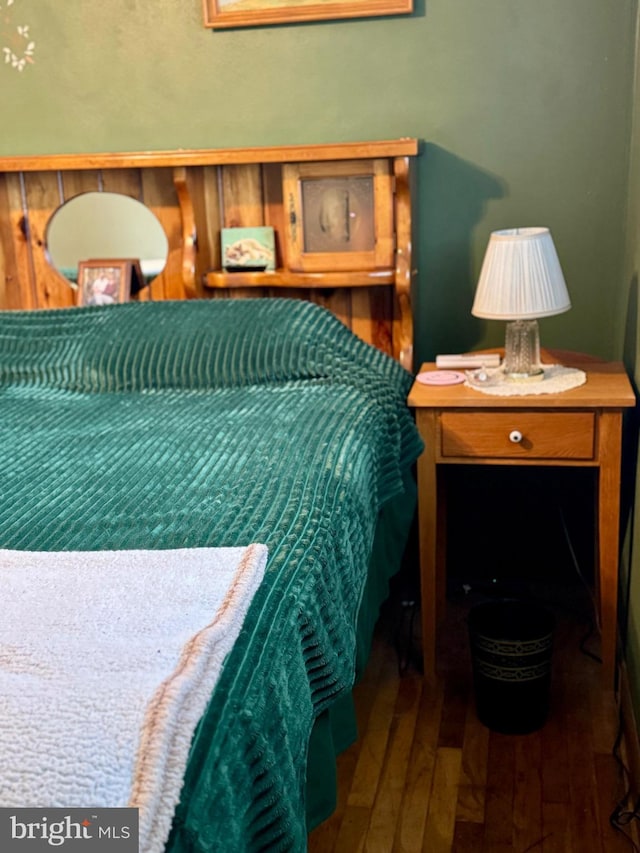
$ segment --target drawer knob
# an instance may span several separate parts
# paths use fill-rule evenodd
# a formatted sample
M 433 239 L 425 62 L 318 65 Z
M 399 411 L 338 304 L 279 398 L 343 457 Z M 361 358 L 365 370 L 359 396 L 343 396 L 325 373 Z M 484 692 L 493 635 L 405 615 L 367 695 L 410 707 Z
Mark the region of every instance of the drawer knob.
M 512 430 L 509 435 L 509 440 L 513 443 L 517 444 L 521 442 L 523 438 L 522 433 L 518 430 Z

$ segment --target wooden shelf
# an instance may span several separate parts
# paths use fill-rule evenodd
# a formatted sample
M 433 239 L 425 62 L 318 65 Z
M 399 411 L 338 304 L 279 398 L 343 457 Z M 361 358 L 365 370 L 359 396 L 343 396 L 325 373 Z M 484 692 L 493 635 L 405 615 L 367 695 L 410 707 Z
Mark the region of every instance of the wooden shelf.
M 209 271 L 204 275 L 203 282 L 205 287 L 214 288 L 252 287 L 290 288 L 294 287 L 309 288 L 361 287 L 392 285 L 395 281 L 395 270 L 391 268 L 361 271 L 303 272 L 295 272 L 285 269 L 261 272 L 227 272 L 220 270 Z
M 403 138 L 394 140 L 381 140 L 363 143 L 359 142 L 222 149 L 180 149 L 172 151 L 110 152 L 16 156 L 0 156 L 0 171 L 7 172 L 133 168 L 184 167 L 242 164 L 252 164 L 354 159 L 361 158 L 415 156 L 418 152 L 418 141 L 414 138 Z

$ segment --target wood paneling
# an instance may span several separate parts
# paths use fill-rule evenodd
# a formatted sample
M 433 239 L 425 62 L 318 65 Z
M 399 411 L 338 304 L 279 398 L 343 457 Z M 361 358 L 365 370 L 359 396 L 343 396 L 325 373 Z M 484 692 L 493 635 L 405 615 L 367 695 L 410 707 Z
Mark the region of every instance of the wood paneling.
M 101 188 L 101 174 L 96 170 L 69 170 L 71 171 L 51 173 L 57 175 L 61 191 L 60 193 L 59 204 L 69 200 L 77 195 L 88 192 L 98 192 Z
M 143 200 L 140 169 L 109 169 L 100 172 L 100 181 L 102 189 L 106 192 L 120 193 L 139 201 Z
M 36 290 L 37 307 L 46 308 L 69 307 L 75 303 L 75 292 L 70 285 L 52 266 L 48 261 L 46 253 L 46 230 L 53 211 L 57 209 L 61 200 L 57 172 L 30 172 L 24 174 L 24 201 L 28 216 L 27 240 L 29 247 L 29 261 L 32 267 Z
M 0 175 L 0 305 L 10 309 L 34 307 L 35 302 L 32 286 L 32 281 L 26 261 L 26 242 L 22 227 L 23 219 L 20 201 L 20 175 Z
M 262 186 L 262 168 L 260 164 L 243 164 L 221 166 L 221 185 L 223 220 L 222 224 L 224 228 L 247 227 L 258 227 L 264 225 L 264 208 Z M 228 297 L 237 298 L 258 298 L 265 295 L 265 291 L 261 288 L 229 287 Z

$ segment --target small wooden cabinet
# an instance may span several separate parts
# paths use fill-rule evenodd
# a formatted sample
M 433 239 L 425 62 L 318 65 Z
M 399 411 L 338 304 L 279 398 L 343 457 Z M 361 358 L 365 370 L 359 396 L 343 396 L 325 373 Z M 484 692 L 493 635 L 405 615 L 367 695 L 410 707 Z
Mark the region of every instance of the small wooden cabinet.
M 394 181 L 389 160 L 382 158 L 374 160 L 354 160 L 342 162 L 287 164 L 283 167 L 283 191 L 286 216 L 285 238 L 289 267 L 294 270 L 312 272 L 392 270 L 395 250 L 394 211 Z

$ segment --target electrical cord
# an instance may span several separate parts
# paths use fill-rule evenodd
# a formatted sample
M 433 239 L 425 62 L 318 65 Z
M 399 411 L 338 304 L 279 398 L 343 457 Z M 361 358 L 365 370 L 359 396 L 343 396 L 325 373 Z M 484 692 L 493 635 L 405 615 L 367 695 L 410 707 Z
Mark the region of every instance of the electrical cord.
M 631 809 L 627 807 L 632 793 L 631 774 L 622 757 L 620 751 L 624 728 L 623 712 L 620 708 L 618 729 L 612 752 L 614 758 L 619 766 L 620 772 L 626 786 L 625 792 L 612 812 L 609 817 L 609 822 L 613 829 L 619 832 L 631 845 L 634 853 L 640 853 L 640 849 L 631 836 L 625 831 L 625 827 L 630 825 L 632 821 L 640 818 L 640 798 L 636 800 L 635 805 Z
M 596 617 L 589 620 L 587 631 L 580 640 L 579 647 L 582 653 L 599 663 L 603 663 L 601 657 L 586 648 L 586 644 L 599 626 L 597 622 L 598 606 L 589 584 L 582 571 L 573 546 L 562 507 L 559 503 L 557 507 L 562 529 L 574 569 L 589 597 L 592 605 L 592 612 Z
M 624 711 L 620 702 L 618 724 L 618 729 L 612 751 L 613 756 L 617 763 L 622 777 L 626 786 L 625 792 L 618 802 L 609 819 L 610 825 L 627 839 L 633 848 L 634 853 L 640 853 L 640 848 L 624 829 L 634 821 L 640 819 L 640 797 L 636 795 L 635 804 L 630 808 L 628 807 L 633 791 L 633 782 L 630 770 L 624 762 L 621 752 L 621 748 L 624 730 Z M 622 646 L 623 660 L 626 656 L 628 624 L 622 634 Z M 629 602 L 630 578 L 630 570 L 627 574 L 627 590 L 626 601 Z M 630 553 L 633 553 L 633 533 L 630 544 Z
M 419 608 L 416 600 L 412 597 L 406 597 L 400 603 L 402 616 L 396 623 L 394 634 L 394 643 L 398 660 L 399 675 L 404 675 L 415 660 L 416 655 L 413 647 L 415 615 Z M 597 605 L 589 584 L 580 566 L 569 532 L 565 517 L 560 504 L 556 504 L 562 530 L 574 570 L 590 599 L 592 607 L 591 612 L 596 615 L 598 611 Z M 587 648 L 587 643 L 596 632 L 598 626 L 596 618 L 590 618 L 585 632 L 579 642 L 580 651 L 586 656 L 601 664 L 602 659 L 596 654 Z M 484 584 L 476 582 L 472 585 L 478 591 L 482 586 L 484 594 L 491 598 L 502 595 L 493 583 Z M 543 597 L 529 593 L 526 598 L 537 603 L 549 606 L 553 604 L 558 607 L 557 602 L 551 602 Z M 582 612 L 565 605 L 563 609 L 578 617 L 582 616 Z M 403 631 L 408 617 L 408 630 Z M 465 592 L 468 588 L 464 584 Z M 421 668 L 418 661 L 416 665 Z
M 396 623 L 394 634 L 394 645 L 398 661 L 398 671 L 400 676 L 405 675 L 409 669 L 416 656 L 413 643 L 414 623 L 417 609 L 417 604 L 415 600 L 411 598 L 407 598 L 400 601 L 401 613 L 401 617 Z M 408 616 L 408 627 L 404 626 L 407 621 Z
M 635 804 L 630 809 L 628 805 L 632 795 L 633 789 L 630 771 L 621 754 L 621 748 L 624 729 L 624 716 L 621 704 L 619 709 L 617 733 L 612 749 L 612 755 L 618 766 L 621 777 L 625 786 L 625 791 L 609 817 L 609 822 L 612 828 L 620 833 L 629 843 L 635 853 L 640 853 L 640 849 L 634 840 L 625 830 L 634 820 L 640 819 L 640 797 L 636 798 Z M 559 504 L 558 509 L 565 538 L 576 573 L 591 599 L 593 613 L 598 614 L 598 607 L 589 585 L 581 569 L 575 553 L 562 508 Z M 594 632 L 596 625 L 596 620 L 591 620 L 590 627 L 587 633 L 580 641 L 580 648 L 583 653 L 601 663 L 602 659 L 585 648 L 585 643 Z

